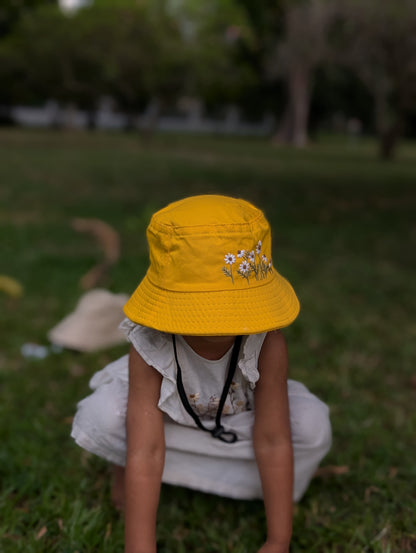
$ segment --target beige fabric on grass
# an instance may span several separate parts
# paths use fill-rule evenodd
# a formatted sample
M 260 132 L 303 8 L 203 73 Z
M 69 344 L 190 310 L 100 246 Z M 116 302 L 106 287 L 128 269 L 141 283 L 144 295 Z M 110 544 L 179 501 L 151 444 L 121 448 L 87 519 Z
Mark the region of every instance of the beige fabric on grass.
M 68 315 L 48 332 L 48 337 L 51 342 L 62 347 L 84 352 L 90 352 L 114 346 L 126 341 L 125 337 L 119 326 L 124 317 L 123 307 L 129 297 L 125 294 L 116 294 L 104 289 L 97 288 L 89 291 L 81 296 L 73 312 Z

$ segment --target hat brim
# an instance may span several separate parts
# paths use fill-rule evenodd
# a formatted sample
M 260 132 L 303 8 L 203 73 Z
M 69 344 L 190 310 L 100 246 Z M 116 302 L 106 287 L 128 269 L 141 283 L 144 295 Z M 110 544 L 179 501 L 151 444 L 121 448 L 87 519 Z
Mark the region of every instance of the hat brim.
M 274 269 L 273 274 L 264 285 L 249 289 L 238 289 L 203 292 L 181 292 L 165 290 L 153 284 L 146 275 L 124 307 L 124 314 L 134 322 L 164 332 L 176 334 L 202 336 L 245 335 L 265 332 L 288 326 L 296 319 L 300 309 L 299 301 L 290 283 Z

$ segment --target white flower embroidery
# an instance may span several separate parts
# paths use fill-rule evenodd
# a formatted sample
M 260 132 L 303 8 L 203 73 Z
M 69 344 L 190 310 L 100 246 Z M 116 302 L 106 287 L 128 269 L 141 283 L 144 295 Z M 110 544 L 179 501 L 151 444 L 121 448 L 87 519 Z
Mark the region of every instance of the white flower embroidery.
M 227 253 L 224 258 L 225 264 L 222 269 L 225 276 L 229 277 L 234 284 L 235 277 L 239 277 L 245 279 L 249 285 L 251 279 L 262 280 L 267 278 L 268 274 L 272 272 L 272 262 L 265 254 L 261 254 L 262 242 L 260 239 L 253 250 L 238 249 L 236 255 L 232 253 Z M 236 261 L 236 257 L 241 260 L 237 270 L 232 268 Z
M 239 271 L 242 273 L 246 274 L 250 269 L 250 265 L 247 261 L 243 261 L 240 265 L 239 267 Z

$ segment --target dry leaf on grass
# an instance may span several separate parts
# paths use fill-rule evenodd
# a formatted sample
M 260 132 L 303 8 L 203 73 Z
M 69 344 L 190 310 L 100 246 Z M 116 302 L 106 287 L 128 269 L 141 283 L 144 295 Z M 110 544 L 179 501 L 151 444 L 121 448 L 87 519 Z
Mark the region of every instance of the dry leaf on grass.
M 378 487 L 374 486 L 368 486 L 370 487 L 366 488 L 364 496 L 364 501 L 367 502 L 369 501 L 372 494 L 375 493 L 379 493 L 380 491 L 380 489 Z
M 85 232 L 94 236 L 101 247 L 102 247 L 106 261 L 113 264 L 113 263 L 117 262 L 120 256 L 120 240 L 119 235 L 116 230 L 112 228 L 109 224 L 99 219 L 91 219 L 75 218 L 72 222 L 72 227 L 79 232 Z
M 409 537 L 405 537 L 400 540 L 399 552 L 403 553 L 414 553 L 416 550 L 416 535 L 410 535 Z
M 85 367 L 83 365 L 75 364 L 69 368 L 69 370 L 70 374 L 75 377 L 80 377 L 84 375 L 86 371 Z
M 4 291 L 7 295 L 14 298 L 20 298 L 23 294 L 23 286 L 15 279 L 6 275 L 0 275 L 0 291 Z
M 87 467 L 89 463 L 89 461 L 93 456 L 93 454 L 85 450 L 83 450 L 81 451 L 80 462 L 82 467 Z
M 1 535 L 3 539 L 7 539 L 14 540 L 14 541 L 21 540 L 22 536 L 20 535 L 8 533 L 5 533 Z
M 345 474 L 349 472 L 349 467 L 347 466 L 343 466 L 330 465 L 322 467 L 321 467 L 316 470 L 315 475 L 315 476 L 322 477 L 327 477 L 335 475 L 340 475 Z
M 104 539 L 106 540 L 111 536 L 112 532 L 112 524 L 110 521 L 107 525 Z
M 75 218 L 72 222 L 72 227 L 75 231 L 88 233 L 94 237 L 103 251 L 104 255 L 104 261 L 95 266 L 82 277 L 80 282 L 83 289 L 90 289 L 96 286 L 102 280 L 109 268 L 117 262 L 120 256 L 120 238 L 118 233 L 107 223 L 99 219 L 93 219 Z
M 104 281 L 104 277 L 105 277 L 110 266 L 107 262 L 103 262 L 96 265 L 89 271 L 80 279 L 80 284 L 83 290 L 89 290 L 97 286 Z
M 35 537 L 36 540 L 38 540 L 42 538 L 47 532 L 47 527 L 45 526 L 43 526 L 37 533 Z
M 396 467 L 391 467 L 390 466 L 388 475 L 390 479 L 394 479 L 397 476 L 398 472 L 398 468 Z

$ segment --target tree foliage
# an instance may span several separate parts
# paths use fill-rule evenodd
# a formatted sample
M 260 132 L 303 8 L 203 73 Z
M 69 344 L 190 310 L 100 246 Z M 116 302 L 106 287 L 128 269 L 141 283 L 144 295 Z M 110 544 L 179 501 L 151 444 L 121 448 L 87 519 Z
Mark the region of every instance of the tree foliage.
M 284 16 L 284 26 L 282 34 L 268 52 L 267 61 L 268 75 L 281 76 L 287 89 L 288 97 L 283 119 L 275 139 L 294 144 L 299 147 L 305 146 L 308 140 L 308 123 L 314 76 L 318 66 L 325 61 L 328 51 L 328 28 L 331 20 L 332 6 L 327 0 L 311 0 L 307 1 L 292 2 L 287 5 Z
M 384 158 L 392 157 L 398 137 L 403 133 L 406 115 L 413 110 L 416 100 L 416 3 L 412 0 L 398 0 L 394 2 L 381 3 L 376 0 L 345 0 L 339 4 L 334 39 L 339 62 L 351 68 L 366 87 L 373 98 L 375 126 L 380 139 L 380 155 Z
M 20 101 L 32 102 L 42 98 L 53 98 L 60 102 L 74 102 L 85 109 L 93 110 L 98 98 L 104 95 L 113 97 L 121 109 L 129 114 L 136 113 L 152 100 L 160 105 L 170 102 L 180 94 L 187 94 L 218 98 L 227 101 L 238 98 L 239 90 L 252 80 L 250 70 L 238 54 L 241 43 L 249 44 L 252 36 L 243 11 L 236 8 L 232 0 L 213 2 L 205 5 L 191 0 L 186 1 L 174 11 L 163 3 L 98 0 L 94 5 L 81 9 L 67 18 L 57 7 L 42 7 L 27 14 L 16 26 L 9 38 L 0 45 L 0 58 L 5 62 L 0 71 L 0 75 L 8 90 L 8 96 Z
M 115 99 L 119 107 L 132 117 L 151 102 L 159 107 L 173 102 L 181 95 L 199 96 L 208 104 L 241 103 L 248 97 L 263 109 L 267 92 L 276 114 L 283 115 L 278 135 L 280 139 L 301 146 L 307 143 L 311 106 L 317 106 L 315 83 L 320 75 L 319 90 L 322 96 L 322 75 L 344 75 L 336 81 L 342 92 L 332 95 L 326 88 L 323 95 L 330 98 L 331 102 L 320 102 L 321 114 L 337 109 L 336 98 L 344 100 L 349 90 L 356 90 L 357 114 L 368 108 L 368 98 L 372 97 L 375 124 L 380 140 L 382 156 L 390 155 L 404 127 L 407 115 L 414 112 L 416 96 L 416 3 L 412 0 L 383 3 L 373 0 L 262 0 L 254 3 L 249 0 L 176 0 L 99 0 L 67 17 L 49 0 L 4 0 L 0 9 L 0 104 L 9 105 L 13 102 L 34 102 L 52 98 L 62 103 L 73 102 L 92 113 L 100 97 L 108 95 Z M 329 88 L 332 79 L 323 79 Z
M 206 102 L 237 102 L 244 88 L 255 85 L 255 77 L 251 67 L 244 54 L 255 47 L 255 37 L 245 11 L 233 0 L 213 0 L 209 2 L 202 2 L 198 0 L 184 0 L 169 11 L 179 25 L 184 46 L 186 50 L 190 70 L 184 90 L 188 94 L 203 97 Z
M 0 39 L 10 33 L 14 27 L 26 13 L 30 12 L 39 7 L 46 5 L 56 4 L 56 0 L 1 0 L 0 7 Z
M 109 93 L 116 99 L 121 107 L 129 111 L 136 109 L 152 95 L 167 97 L 178 88 L 185 65 L 178 30 L 172 20 L 154 18 L 142 7 L 117 7 L 95 6 L 83 9 L 71 17 L 66 17 L 55 7 L 38 9 L 22 19 L 11 36 L 0 46 L 0 56 L 5 62 L 0 72 L 12 91 L 14 98 L 27 101 L 43 98 L 53 98 L 62 102 L 74 102 L 83 107 L 92 109 L 98 98 Z M 12 84 L 16 81 L 12 76 L 21 74 L 17 87 Z

